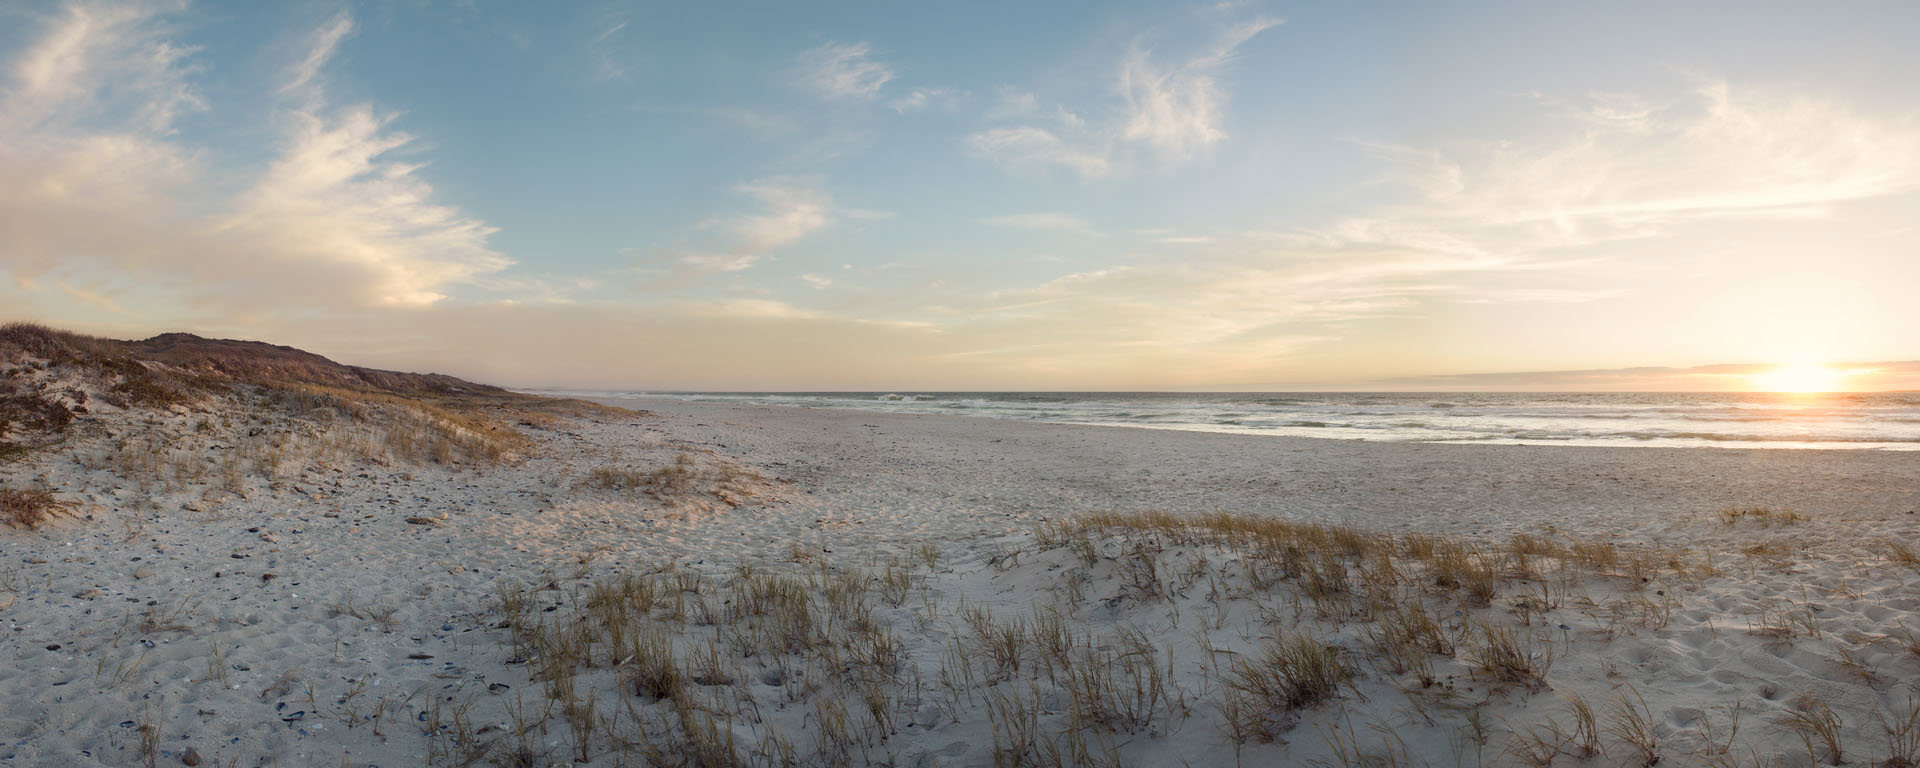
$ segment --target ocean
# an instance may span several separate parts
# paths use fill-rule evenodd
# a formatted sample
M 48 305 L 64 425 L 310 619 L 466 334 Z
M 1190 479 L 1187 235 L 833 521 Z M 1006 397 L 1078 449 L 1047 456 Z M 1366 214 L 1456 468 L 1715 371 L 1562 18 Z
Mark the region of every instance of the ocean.
M 966 416 L 1060 423 L 1339 439 L 1408 442 L 1743 448 L 1920 450 L 1920 393 L 1771 394 L 1767 393 L 1303 393 L 900 392 L 716 393 L 629 391 L 528 390 L 532 393 L 611 400 L 657 399 Z

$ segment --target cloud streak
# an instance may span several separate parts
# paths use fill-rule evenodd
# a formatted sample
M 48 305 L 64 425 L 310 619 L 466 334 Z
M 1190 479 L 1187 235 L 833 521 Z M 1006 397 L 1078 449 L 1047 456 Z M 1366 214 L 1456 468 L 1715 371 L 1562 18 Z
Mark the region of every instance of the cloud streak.
M 1057 166 L 1072 170 L 1083 178 L 1094 179 L 1111 175 L 1115 169 L 1107 149 L 1064 140 L 1052 131 L 1037 126 L 1021 126 L 983 130 L 968 137 L 967 143 L 977 153 L 1005 167 L 1022 168 Z
M 1505 240 L 1522 251 L 1664 235 L 1688 223 L 1749 216 L 1822 216 L 1838 203 L 1899 194 L 1920 189 L 1920 124 L 1909 118 L 1891 119 L 1861 114 L 1840 104 L 1801 94 L 1739 88 L 1717 81 L 1702 84 L 1684 100 L 1660 106 L 1618 96 L 1597 96 L 1584 106 L 1560 106 L 1570 130 L 1548 141 L 1494 142 L 1450 150 L 1371 145 L 1404 170 L 1403 179 L 1426 198 L 1415 206 L 1390 213 L 1404 231 L 1420 230 L 1455 239 Z M 1373 226 L 1357 218 L 1347 226 Z
M 344 13 L 317 29 L 277 93 L 300 101 L 278 117 L 288 126 L 276 156 L 242 193 L 228 196 L 204 169 L 221 159 L 217 148 L 187 146 L 173 136 L 172 119 L 184 110 L 205 107 L 193 89 L 192 49 L 171 42 L 169 22 L 180 4 L 99 5 L 71 2 L 10 67 L 13 78 L 0 106 L 0 175 L 11 180 L 0 196 L 0 263 L 28 283 L 40 275 L 90 274 L 106 266 L 144 299 L 185 299 L 188 306 L 257 315 L 306 307 L 378 306 L 425 307 L 446 298 L 446 289 L 506 268 L 511 263 L 486 244 L 494 228 L 433 200 L 434 190 L 418 174 L 419 164 L 395 159 L 414 143 L 369 105 L 329 109 L 322 85 L 323 71 L 354 24 Z
M 930 108 L 949 110 L 955 109 L 962 95 L 953 89 L 941 87 L 916 87 L 906 94 L 888 102 L 888 106 L 898 113 L 916 112 Z
M 984 219 L 983 223 L 998 227 L 1037 231 L 1064 232 L 1088 236 L 1099 237 L 1104 235 L 1087 220 L 1073 215 L 1054 212 L 1043 212 L 1006 215 Z
M 282 94 L 298 92 L 312 84 L 322 69 L 334 56 L 340 43 L 354 31 L 354 20 L 349 12 L 342 10 L 323 25 L 313 36 L 306 56 L 296 64 L 287 82 L 279 89 Z
M 1209 50 L 1169 69 L 1156 63 L 1147 51 L 1137 47 L 1124 59 L 1118 84 L 1128 103 L 1122 135 L 1125 140 L 1146 143 L 1166 157 L 1183 160 L 1226 139 L 1222 112 L 1228 96 L 1218 74 L 1234 56 L 1238 48 L 1258 34 L 1283 22 L 1277 19 L 1262 17 L 1231 25 Z
M 866 43 L 845 44 L 830 42 L 799 54 L 796 60 L 797 82 L 801 87 L 827 99 L 840 100 L 870 100 L 876 98 L 884 86 L 895 78 L 893 70 L 885 64 L 873 59 L 871 46 Z
M 1269 17 L 1257 17 L 1218 28 L 1203 50 L 1173 64 L 1165 64 L 1138 41 L 1121 56 L 1112 90 L 1122 101 L 1112 118 L 1090 123 L 1076 112 L 1057 106 L 1050 115 L 1040 109 L 1038 97 L 1030 92 L 1010 88 L 986 117 L 1017 122 L 972 133 L 966 142 L 974 152 L 1010 169 L 1058 167 L 1070 170 L 1087 180 L 1123 176 L 1134 160 L 1130 147 L 1144 147 L 1169 167 L 1191 159 L 1229 138 L 1223 126 L 1230 93 L 1220 77 L 1246 41 L 1283 22 Z
M 39 133 L 70 132 L 84 125 L 121 133 L 168 134 L 177 115 L 207 107 L 189 81 L 196 68 L 189 62 L 196 49 L 172 42 L 168 17 L 185 6 L 178 2 L 114 4 L 68 3 L 57 17 L 46 19 L 45 32 L 10 65 L 11 82 L 0 108 L 0 129 L 16 139 Z
M 717 233 L 718 243 L 702 248 L 680 247 L 666 250 L 665 255 L 684 268 L 696 272 L 736 272 L 749 269 L 779 250 L 833 224 L 842 213 L 836 209 L 830 197 L 816 186 L 793 177 L 778 176 L 759 179 L 736 187 L 735 192 L 756 201 L 759 211 L 712 219 L 701 222 L 697 229 Z

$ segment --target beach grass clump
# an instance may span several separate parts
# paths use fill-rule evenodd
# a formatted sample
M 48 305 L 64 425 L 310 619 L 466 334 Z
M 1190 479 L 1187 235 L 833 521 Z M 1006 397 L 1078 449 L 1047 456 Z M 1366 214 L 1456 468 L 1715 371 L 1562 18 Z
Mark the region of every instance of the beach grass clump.
M 399 608 L 395 603 L 357 604 L 353 595 L 349 593 L 343 601 L 330 603 L 325 610 L 325 615 L 330 618 L 341 616 L 346 616 L 361 620 L 380 627 L 385 632 L 392 632 L 397 628 L 399 623 L 395 616 Z
M 1576 540 L 1569 543 L 1565 556 L 1568 561 L 1593 573 L 1604 574 L 1612 573 L 1620 567 L 1622 561 L 1618 546 L 1610 541 Z
M 1657 722 L 1650 708 L 1638 691 L 1629 687 L 1615 693 L 1614 706 L 1607 718 L 1605 730 L 1629 748 L 1632 752 L 1638 765 L 1648 767 L 1658 764 L 1662 758 Z
M 1282 631 L 1256 655 L 1235 662 L 1226 680 L 1227 696 L 1234 702 L 1226 708 L 1243 723 L 1233 729 L 1240 733 L 1255 733 L 1272 740 L 1286 726 L 1291 713 L 1337 698 L 1341 687 L 1356 675 L 1344 649 L 1303 632 L 1291 633 Z
M 1748 633 L 1778 640 L 1790 640 L 1801 635 L 1817 639 L 1821 634 L 1818 619 L 1810 604 L 1798 603 L 1790 599 L 1782 599 L 1764 606 L 1757 615 L 1749 618 Z
M 1546 674 L 1552 663 L 1551 645 L 1539 650 L 1508 626 L 1486 623 L 1481 626 L 1475 642 L 1469 648 L 1466 660 L 1472 669 L 1502 683 L 1526 685 L 1530 688 L 1544 685 Z
M 667 465 L 650 469 L 640 469 L 628 466 L 603 466 L 592 469 L 581 482 L 581 486 L 603 491 L 640 493 L 660 501 L 672 508 L 708 511 L 721 507 L 734 508 L 763 493 L 766 480 L 763 476 L 722 460 L 699 461 L 691 453 L 681 452 Z
M 1898 539 L 1888 538 L 1882 540 L 1881 544 L 1889 561 L 1894 564 L 1916 571 L 1920 571 L 1920 553 L 1911 545 Z
M 0 520 L 16 527 L 33 529 L 67 509 L 70 505 L 60 501 L 49 491 L 37 489 L 16 490 L 0 488 Z
M 1494 564 L 1494 558 L 1460 541 L 1444 540 L 1435 546 L 1433 556 L 1428 565 L 1430 582 L 1435 586 L 1459 595 L 1472 604 L 1483 606 L 1489 604 L 1498 591 L 1500 580 Z
M 1751 522 L 1763 528 L 1799 524 L 1809 521 L 1808 517 L 1798 512 L 1764 507 L 1731 507 L 1718 510 L 1716 514 L 1723 524 L 1732 526 L 1745 522 Z
M 1812 760 L 1817 750 L 1826 752 L 1826 760 L 1829 765 L 1839 766 L 1845 763 L 1842 732 L 1843 721 L 1824 700 L 1817 696 L 1805 695 L 1796 698 L 1791 707 L 1781 715 L 1780 723 L 1798 735 Z
M 1587 701 L 1576 693 L 1568 693 L 1563 696 L 1568 715 L 1573 724 L 1572 730 L 1567 733 L 1573 756 L 1582 759 L 1589 759 L 1601 754 L 1603 750 L 1600 741 L 1600 730 L 1595 713 Z
M 1393 674 L 1416 673 L 1424 686 L 1432 684 L 1431 661 L 1433 657 L 1452 657 L 1456 651 L 1455 635 L 1445 627 L 1439 617 L 1420 601 L 1410 600 L 1374 614 L 1374 621 L 1364 629 L 1370 644 L 1372 658 Z
M 1876 764 L 1888 768 L 1920 768 L 1920 699 L 1916 699 L 1910 695 L 1902 711 L 1889 718 L 1885 713 L 1880 713 L 1880 722 L 1886 741 L 1887 758 Z
M 1513 733 L 1505 749 L 1505 755 L 1524 765 L 1549 766 L 1562 756 L 1568 756 L 1578 760 L 1589 760 L 1603 753 L 1600 741 L 1600 730 L 1590 705 L 1575 693 L 1565 696 L 1566 715 L 1572 726 L 1565 726 L 1550 716 L 1540 724 Z
M 167 632 L 191 632 L 192 626 L 187 620 L 200 599 L 192 596 L 182 598 L 179 602 L 170 604 L 163 601 L 155 601 L 146 607 L 139 625 L 141 632 L 149 634 Z

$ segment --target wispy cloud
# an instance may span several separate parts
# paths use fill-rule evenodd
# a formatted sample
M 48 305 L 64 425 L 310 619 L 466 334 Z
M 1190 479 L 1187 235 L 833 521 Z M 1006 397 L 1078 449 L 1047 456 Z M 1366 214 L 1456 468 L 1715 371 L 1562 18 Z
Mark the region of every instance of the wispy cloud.
M 900 113 L 914 112 L 930 108 L 949 110 L 955 109 L 962 94 L 950 88 L 938 87 L 931 88 L 919 87 L 913 89 L 906 94 L 888 102 L 889 107 Z
M 1113 165 L 1105 148 L 1086 146 L 1068 142 L 1049 130 L 1034 125 L 984 130 L 968 137 L 967 142 L 974 151 L 1002 165 L 1011 167 L 1058 166 L 1070 169 L 1084 178 L 1099 178 L 1112 174 Z
M 1207 51 L 1169 68 L 1156 63 L 1147 50 L 1136 47 L 1123 62 L 1118 84 L 1127 101 L 1127 112 L 1122 135 L 1129 141 L 1144 142 L 1169 157 L 1183 159 L 1228 138 L 1221 125 L 1227 94 L 1217 75 L 1241 45 L 1261 32 L 1280 24 L 1281 20 L 1262 17 L 1230 25 Z
M 763 252 L 782 247 L 832 223 L 832 202 L 824 192 L 815 187 L 788 177 L 773 177 L 759 180 L 737 188 L 740 192 L 758 200 L 763 208 L 763 212 L 741 218 L 736 225 L 744 247 L 750 250 Z
M 1871 116 L 1821 97 L 1740 89 L 1712 82 L 1672 105 L 1613 94 L 1575 108 L 1550 103 L 1567 118 L 1562 130 L 1523 141 L 1509 138 L 1444 148 L 1391 147 L 1381 151 L 1399 167 L 1410 198 L 1311 228 L 1212 234 L 1136 233 L 1162 243 L 1182 245 L 1179 260 L 1116 256 L 1106 268 L 1070 274 L 1029 290 L 1002 292 L 976 302 L 949 296 L 939 302 L 957 317 L 1018 324 L 1039 337 L 1079 327 L 1077 342 L 1119 353 L 1236 355 L 1248 343 L 1277 360 L 1316 340 L 1347 337 L 1368 321 L 1424 317 L 1447 305 L 1574 304 L 1622 299 L 1636 288 L 1630 281 L 1604 282 L 1605 266 L 1618 258 L 1592 248 L 1632 238 L 1639 253 L 1680 253 L 1699 248 L 1697 225 L 1747 216 L 1819 216 L 1846 202 L 1920 192 L 1920 124 L 1910 117 Z M 1602 275 L 1604 281 L 1572 283 L 1565 276 L 1575 268 Z M 1070 222 L 1028 218 L 1023 224 Z
M 746 133 L 758 140 L 767 141 L 789 136 L 800 129 L 800 122 L 791 116 L 778 112 L 746 107 L 726 107 L 699 110 L 695 112 L 717 119 Z
M 17 138 L 30 133 L 71 133 L 83 127 L 125 135 L 168 135 L 178 114 L 207 108 L 190 81 L 197 68 L 190 60 L 196 49 L 173 42 L 169 16 L 185 7 L 182 1 L 120 4 L 67 3 L 56 17 L 46 19 L 45 32 L 10 65 L 11 83 L 0 106 L 0 129 Z
M 290 116 L 296 125 L 289 148 L 258 183 L 240 198 L 240 209 L 220 223 L 219 233 L 238 235 L 269 249 L 262 256 L 283 262 L 348 265 L 365 276 L 360 296 L 371 303 L 401 306 L 425 306 L 446 298 L 442 288 L 506 268 L 512 263 L 486 244 L 496 229 L 449 206 L 433 203 L 433 188 L 415 174 L 420 166 L 392 158 L 415 141 L 410 135 L 389 130 L 390 117 L 377 114 L 370 106 L 360 105 L 320 114 L 299 111 Z
M 618 56 L 618 44 L 620 35 L 628 28 L 629 22 L 624 12 L 608 16 L 602 23 L 601 27 L 587 43 L 586 49 L 593 62 L 595 77 L 602 80 L 609 80 L 623 77 L 626 73 L 625 67 L 620 63 Z
M 1000 227 L 1037 231 L 1057 231 L 1097 237 L 1104 235 L 1087 220 L 1076 216 L 1054 212 L 1042 212 L 1007 215 L 987 218 L 982 221 L 987 224 Z
M 1799 93 L 1736 88 L 1722 81 L 1699 85 L 1690 98 L 1663 105 L 1616 94 L 1597 96 L 1582 106 L 1551 105 L 1563 112 L 1568 129 L 1556 137 L 1529 142 L 1507 140 L 1447 149 L 1371 145 L 1406 170 L 1405 180 L 1425 197 L 1419 203 L 1388 213 L 1401 229 L 1464 240 L 1504 241 L 1509 248 L 1538 249 L 1662 235 L 1685 223 L 1742 216 L 1819 216 L 1834 204 L 1920 190 L 1920 121 L 1863 114 L 1838 103 Z
M 1113 115 L 1090 121 L 1061 104 L 1045 110 L 1037 94 L 1020 88 L 1003 87 L 999 101 L 985 113 L 986 120 L 1014 123 L 975 131 L 966 141 L 975 152 L 1011 169 L 1062 167 L 1089 179 L 1124 175 L 1136 154 L 1129 146 L 1145 147 L 1169 165 L 1188 160 L 1226 139 L 1225 113 L 1230 94 L 1220 77 L 1242 46 L 1256 35 L 1281 23 L 1278 19 L 1259 17 L 1218 26 L 1202 50 L 1172 64 L 1163 63 L 1154 53 L 1137 42 L 1121 56 L 1112 91 L 1124 102 L 1116 109 L 1098 109 L 1090 113 Z
M 433 199 L 433 189 L 418 174 L 419 164 L 394 159 L 414 141 L 367 105 L 330 109 L 325 102 L 322 72 L 352 28 L 351 16 L 339 15 L 315 31 L 278 92 L 300 102 L 280 116 L 288 128 L 282 148 L 264 172 L 237 196 L 223 193 L 223 184 L 203 178 L 199 161 L 219 148 L 184 146 L 173 137 L 172 120 L 181 110 L 205 107 L 192 87 L 191 50 L 171 42 L 169 21 L 179 4 L 98 5 L 74 2 L 49 21 L 12 67 L 13 81 L 0 103 L 0 176 L 11 180 L 0 191 L 0 261 L 18 276 L 89 274 L 111 266 L 118 278 L 151 294 L 164 285 L 191 305 L 260 314 L 301 306 L 426 306 L 444 298 L 446 288 L 505 268 L 510 263 L 486 245 L 493 228 Z
M 896 76 L 893 70 L 885 64 L 872 58 L 872 47 L 866 43 L 845 44 L 830 42 L 799 54 L 796 61 L 798 85 L 825 98 L 870 100 L 877 97 L 884 86 Z
M 307 87 L 313 82 L 327 62 L 333 58 L 340 44 L 354 29 L 354 20 L 348 11 L 342 10 L 320 27 L 313 36 L 306 56 L 295 64 L 287 81 L 280 89 L 282 94 L 295 92 Z
M 765 320 L 812 320 L 827 317 L 821 313 L 776 300 L 758 299 L 726 299 L 722 300 L 681 302 L 674 305 L 674 310 L 688 315 Z
M 761 179 L 735 187 L 737 192 L 758 203 L 758 211 L 708 219 L 702 222 L 696 229 L 715 233 L 712 244 L 702 247 L 678 247 L 665 250 L 665 255 L 683 267 L 698 272 L 736 272 L 750 268 L 780 249 L 832 224 L 840 214 L 827 194 L 812 183 L 792 177 L 776 176 Z
M 331 108 L 320 75 L 354 25 L 354 19 L 344 11 L 314 33 L 308 52 L 281 93 L 298 93 L 304 102 L 287 116 L 293 126 L 285 150 L 255 185 L 239 198 L 239 209 L 219 224 L 219 231 L 274 245 L 271 254 L 284 261 L 325 263 L 331 261 L 354 267 L 370 278 L 361 297 L 374 303 L 401 306 L 426 306 L 447 297 L 440 289 L 504 269 L 512 263 L 486 244 L 496 228 L 463 215 L 455 208 L 433 202 L 434 190 L 416 172 L 423 166 L 396 159 L 414 143 L 414 136 L 389 129 L 392 116 L 380 114 L 369 104 Z

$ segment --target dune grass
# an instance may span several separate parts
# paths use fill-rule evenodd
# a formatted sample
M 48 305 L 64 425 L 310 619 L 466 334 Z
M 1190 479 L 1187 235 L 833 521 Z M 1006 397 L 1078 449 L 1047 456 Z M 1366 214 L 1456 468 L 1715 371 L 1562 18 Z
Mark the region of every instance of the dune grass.
M 0 520 L 19 528 L 34 529 L 48 520 L 66 511 L 69 505 L 58 500 L 51 492 L 34 489 L 20 490 L 0 488 Z
M 559 401 L 518 394 L 435 375 L 403 374 L 343 366 L 307 353 L 257 343 L 161 337 L 136 343 L 98 338 L 17 322 L 0 327 L 0 363 L 15 372 L 0 381 L 0 438 L 7 438 L 0 459 L 60 440 L 76 419 L 89 415 L 90 390 L 99 402 L 118 409 L 240 414 L 249 419 L 281 422 L 276 432 L 309 434 L 335 452 L 407 463 L 485 466 L 513 462 L 534 444 L 511 425 L 536 420 L 551 427 L 559 416 L 620 415 L 627 412 L 577 401 Z M 213 423 L 203 417 L 195 428 L 206 431 Z
M 602 491 L 641 494 L 660 501 L 671 509 L 709 511 L 716 509 L 737 507 L 763 493 L 766 481 L 765 477 L 718 457 L 709 457 L 704 461 L 687 452 L 681 452 L 667 465 L 646 469 L 625 465 L 611 465 L 592 468 L 578 484 L 582 487 Z
M 494 604 L 516 658 L 526 658 L 557 719 L 539 731 L 572 759 L 631 754 L 682 765 L 695 753 L 715 764 L 830 764 L 888 761 L 890 737 L 911 722 L 982 723 L 998 765 L 1125 764 L 1133 746 L 1208 721 L 1233 743 L 1250 747 L 1289 741 L 1302 721 L 1326 722 L 1323 712 L 1395 690 L 1416 708 L 1447 707 L 1461 686 L 1485 686 L 1503 696 L 1533 696 L 1552 688 L 1554 662 L 1567 638 L 1541 617 L 1574 604 L 1621 631 L 1657 631 L 1671 604 L 1653 591 L 1708 572 L 1686 553 L 1528 534 L 1493 543 L 1427 535 L 1389 536 L 1347 525 L 1309 524 L 1247 515 L 1140 512 L 1077 516 L 1038 525 L 1030 548 L 1016 546 L 984 557 L 986 571 L 1041 579 L 1040 602 L 1012 611 L 938 592 L 938 552 L 912 551 L 854 568 L 810 557 L 716 574 L 674 567 L 601 576 L 571 587 L 551 581 L 503 586 Z M 1573 696 L 1562 719 L 1507 728 L 1504 755 L 1550 761 L 1566 754 L 1593 760 L 1609 735 L 1619 749 L 1666 750 L 1645 726 L 1645 706 L 1617 707 L 1604 718 Z M 699 465 L 678 460 L 665 468 L 596 470 L 582 484 L 611 491 L 666 489 L 698 479 Z M 1088 624 L 1089 613 L 1154 616 L 1154 631 L 1124 622 Z M 912 626 L 923 650 L 914 655 L 897 627 Z M 1590 600 L 1588 584 L 1606 586 L 1614 602 Z M 1342 742 L 1345 755 L 1373 754 L 1356 742 Z

